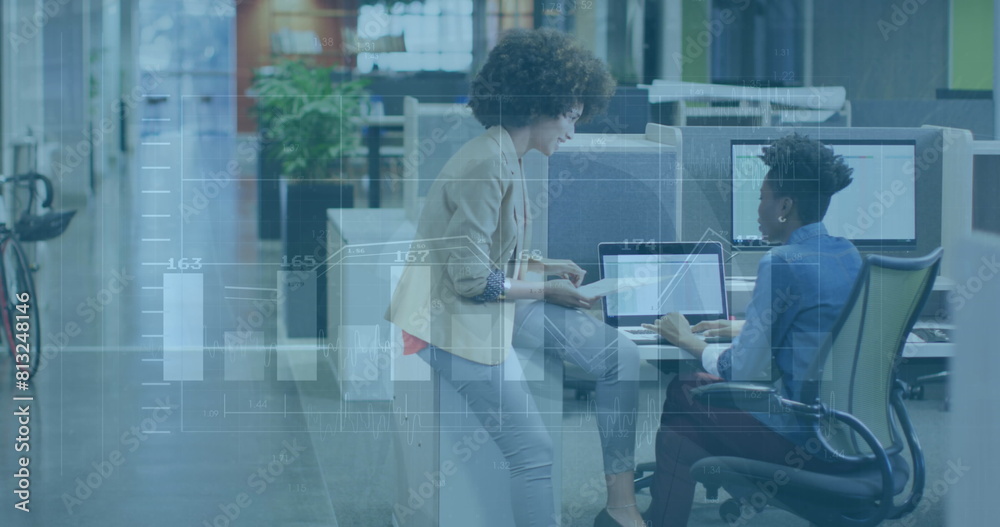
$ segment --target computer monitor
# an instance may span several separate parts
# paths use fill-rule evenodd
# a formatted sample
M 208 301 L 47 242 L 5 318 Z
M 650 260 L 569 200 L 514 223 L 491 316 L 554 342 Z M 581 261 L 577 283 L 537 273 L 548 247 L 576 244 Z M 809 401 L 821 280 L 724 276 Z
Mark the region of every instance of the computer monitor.
M 831 235 L 847 238 L 859 247 L 880 248 L 903 248 L 915 246 L 917 236 L 915 158 L 916 141 L 912 140 L 855 140 L 833 139 L 823 141 L 853 169 L 853 183 L 833 196 L 823 223 Z M 768 169 L 761 159 L 762 149 L 771 143 L 756 140 L 731 140 L 732 191 L 732 217 L 731 242 L 738 248 L 765 248 L 769 245 L 762 239 L 757 220 L 760 187 Z

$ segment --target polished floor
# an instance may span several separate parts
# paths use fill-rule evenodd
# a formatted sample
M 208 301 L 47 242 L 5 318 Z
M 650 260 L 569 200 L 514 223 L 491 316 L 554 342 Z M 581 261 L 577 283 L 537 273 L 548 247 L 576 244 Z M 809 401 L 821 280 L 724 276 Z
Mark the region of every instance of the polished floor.
M 230 159 L 251 168 L 254 160 L 237 152 L 232 138 L 183 134 L 146 136 L 124 176 L 106 175 L 64 236 L 37 249 L 38 277 L 45 359 L 27 392 L 16 392 L 7 375 L 0 383 L 7 394 L 34 397 L 30 402 L 2 398 L 0 473 L 4 475 L 0 525 L 31 526 L 362 526 L 391 526 L 396 464 L 389 406 L 384 402 L 344 402 L 323 349 L 319 350 L 316 381 L 279 381 L 274 351 L 258 352 L 253 346 L 275 343 L 278 326 L 273 306 L 280 260 L 278 242 L 257 240 L 256 189 L 252 169 L 227 170 Z M 562 449 L 564 525 L 588 526 L 604 503 L 599 448 L 590 406 L 566 392 Z M 940 400 L 909 402 L 928 455 L 928 484 L 940 480 L 947 466 Z M 14 451 L 18 427 L 14 411 L 28 403 L 30 513 L 14 509 L 18 452 Z M 164 342 L 195 342 L 198 368 L 163 353 Z M 643 413 L 653 420 L 662 402 L 662 380 L 643 385 Z M 700 494 L 691 525 L 722 525 L 716 506 Z M 944 500 L 934 494 L 934 502 L 909 525 L 943 525 Z M 783 512 L 770 509 L 747 523 L 757 525 L 804 525 Z M 652 460 L 653 428 L 640 428 L 639 460 Z M 178 321 L 194 322 L 199 334 L 175 336 Z M 183 283 L 180 297 L 170 288 Z M 598 492 L 583 492 L 591 481 Z M 177 276 L 198 276 L 193 283 Z

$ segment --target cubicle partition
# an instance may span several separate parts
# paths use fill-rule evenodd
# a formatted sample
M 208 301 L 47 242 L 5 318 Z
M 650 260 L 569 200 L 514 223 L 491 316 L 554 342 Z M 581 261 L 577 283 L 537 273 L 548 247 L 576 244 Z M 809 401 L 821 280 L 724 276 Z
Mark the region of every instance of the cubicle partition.
M 456 103 L 423 103 L 412 97 L 405 97 L 404 102 L 404 206 L 411 221 L 416 221 L 424 199 L 437 176 L 446 163 L 465 143 L 483 133 L 486 129 L 475 118 L 467 105 Z
M 974 145 L 973 194 L 972 210 L 973 214 L 973 225 L 974 229 L 1000 234 L 1000 208 L 996 204 L 997 198 L 1000 194 L 1000 141 L 976 141 Z
M 573 260 L 587 272 L 586 283 L 598 280 L 598 244 L 604 242 L 627 242 L 674 241 L 679 239 L 682 213 L 681 184 L 677 169 L 679 153 L 675 147 L 647 134 L 577 134 L 572 140 L 565 143 L 546 161 L 525 163 L 533 242 L 531 247 L 548 257 Z
M 942 128 L 836 128 L 728 127 L 678 127 L 683 143 L 684 216 L 682 238 L 689 240 L 710 239 L 732 243 L 733 206 L 733 187 L 731 153 L 733 140 L 768 142 L 792 133 L 798 133 L 820 140 L 873 140 L 912 141 L 915 146 L 912 178 L 915 197 L 915 242 L 905 246 L 862 246 L 862 252 L 909 257 L 924 255 L 942 244 L 942 220 L 943 194 L 951 192 L 943 185 L 944 161 L 957 149 L 960 139 L 946 136 Z M 732 247 L 732 260 L 729 275 L 755 276 L 757 265 L 766 248 L 751 249 Z M 874 193 L 857 205 L 857 222 L 878 221 L 879 210 L 885 206 Z M 953 188 L 962 176 L 960 169 L 949 175 Z
M 961 466 L 953 480 L 947 481 L 946 492 L 938 492 L 940 479 L 934 481 L 935 497 L 944 495 L 947 502 L 947 526 L 986 525 L 995 521 L 996 513 L 990 504 L 1000 483 L 1000 457 L 997 452 L 997 439 L 1000 435 L 1000 420 L 991 417 L 1000 403 L 1000 393 L 996 389 L 996 373 L 1000 367 L 1000 357 L 989 343 L 996 339 L 995 325 L 1000 307 L 1000 280 L 994 280 L 997 271 L 990 269 L 988 262 L 995 262 L 1000 249 L 1000 236 L 985 232 L 977 232 L 963 239 L 959 248 L 962 264 L 958 279 L 963 283 L 969 281 L 976 286 L 966 294 L 956 314 L 958 337 L 956 357 L 952 363 L 950 377 L 951 414 L 943 414 L 949 436 L 949 450 Z

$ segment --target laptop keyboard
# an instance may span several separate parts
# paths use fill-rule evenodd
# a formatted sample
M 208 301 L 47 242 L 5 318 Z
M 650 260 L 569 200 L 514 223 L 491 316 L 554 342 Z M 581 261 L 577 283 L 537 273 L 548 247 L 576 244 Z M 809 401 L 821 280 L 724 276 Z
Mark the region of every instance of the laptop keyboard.
M 668 342 L 657 334 L 655 331 L 642 328 L 637 328 L 633 329 L 623 329 L 624 332 L 632 335 L 643 336 L 656 336 L 658 341 L 666 343 Z M 701 334 L 696 335 L 707 344 L 716 343 L 731 343 L 732 339 L 727 336 L 717 336 L 707 337 Z

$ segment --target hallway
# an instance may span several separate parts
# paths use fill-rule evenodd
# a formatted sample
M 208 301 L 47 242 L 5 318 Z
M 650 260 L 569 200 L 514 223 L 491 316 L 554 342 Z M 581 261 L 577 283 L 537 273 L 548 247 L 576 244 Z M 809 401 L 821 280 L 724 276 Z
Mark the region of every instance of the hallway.
M 256 525 L 337 525 L 295 382 L 277 381 L 275 352 L 259 349 L 276 334 L 276 280 L 279 258 L 278 242 L 256 240 L 254 180 L 223 172 L 233 151 L 233 139 L 192 133 L 145 135 L 132 172 L 139 177 L 106 181 L 88 207 L 79 212 L 66 234 L 40 248 L 37 299 L 42 308 L 44 360 L 26 395 L 36 396 L 30 404 L 30 516 L 31 525 L 224 525 L 238 517 L 252 516 Z M 174 352 L 195 356 L 178 358 L 160 350 L 174 343 L 192 343 L 201 338 L 208 351 Z M 16 422 L 11 417 L 0 424 L 3 437 L 13 437 Z M 183 297 L 172 295 L 171 280 L 184 282 Z M 3 456 L 3 471 L 16 472 L 14 457 Z M 339 402 L 328 400 L 311 403 L 334 411 Z M 200 363 L 204 352 L 204 371 L 191 371 L 191 364 Z M 10 417 L 14 409 L 8 399 L 3 412 Z M 182 337 L 164 335 L 181 327 Z M 17 513 L 4 506 L 2 518 Z M 319 378 L 320 384 L 332 386 L 332 379 Z

